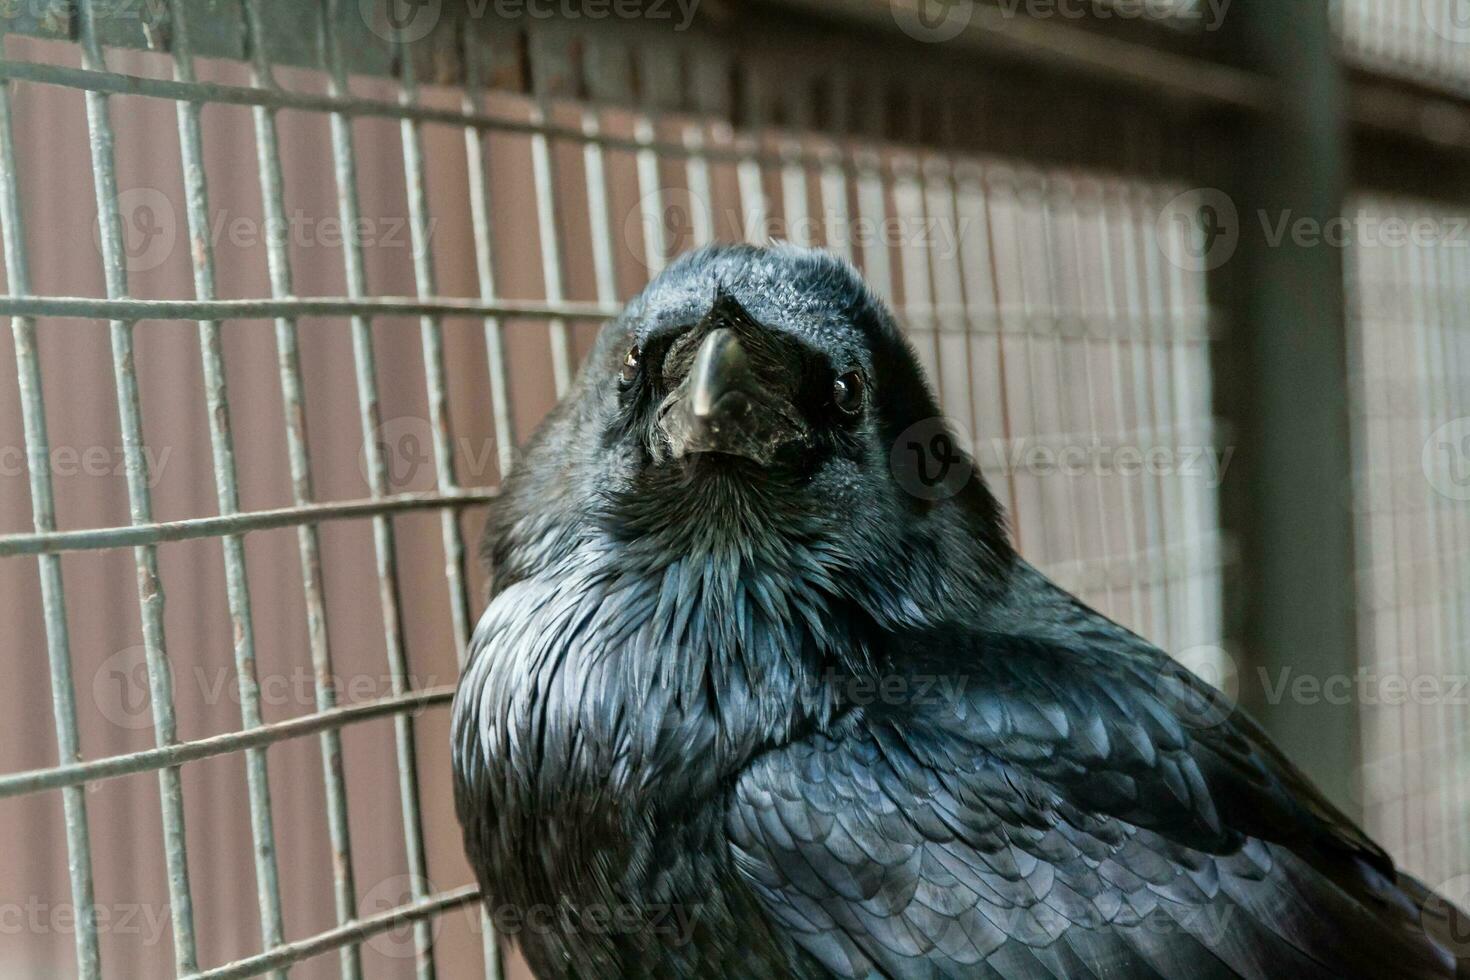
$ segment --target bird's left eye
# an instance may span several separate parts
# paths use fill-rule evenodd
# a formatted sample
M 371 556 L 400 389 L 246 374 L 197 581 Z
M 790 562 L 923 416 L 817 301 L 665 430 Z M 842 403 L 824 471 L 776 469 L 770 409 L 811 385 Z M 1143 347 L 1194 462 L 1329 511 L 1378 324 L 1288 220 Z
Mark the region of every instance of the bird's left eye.
M 854 415 L 861 411 L 864 401 L 864 383 L 860 372 L 852 371 L 839 376 L 833 383 L 832 394 L 833 403 L 843 414 Z
M 626 352 L 620 372 L 620 381 L 624 386 L 632 384 L 636 379 L 641 363 L 641 349 L 635 345 Z

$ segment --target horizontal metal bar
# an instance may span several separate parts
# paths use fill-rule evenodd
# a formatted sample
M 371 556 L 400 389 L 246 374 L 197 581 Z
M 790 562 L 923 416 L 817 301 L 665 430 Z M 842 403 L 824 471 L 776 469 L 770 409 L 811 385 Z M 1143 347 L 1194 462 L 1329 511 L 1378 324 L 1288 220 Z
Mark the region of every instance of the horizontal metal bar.
M 410 511 L 469 507 L 485 504 L 494 499 L 496 492 L 488 487 L 447 493 L 422 492 L 351 501 L 315 503 L 301 506 L 136 525 L 0 536 L 0 557 L 128 547 L 317 523 L 328 520 L 353 519 Z
M 600 132 L 588 133 L 582 126 L 568 126 L 546 121 L 530 122 L 470 111 L 342 95 L 308 93 L 284 90 L 154 78 L 107 71 L 91 71 L 37 62 L 0 62 L 0 78 L 109 94 L 122 94 L 203 103 L 213 103 L 341 114 L 358 117 L 378 117 L 533 135 L 580 143 L 596 142 L 606 147 L 634 152 L 651 147 L 660 154 L 672 157 L 690 156 L 693 150 L 682 142 L 661 140 L 648 143 Z M 733 161 L 751 155 L 771 163 L 790 158 L 769 152 L 711 145 L 698 151 L 702 156 Z M 814 164 L 822 162 L 831 154 L 818 149 L 801 149 L 796 158 Z
M 153 320 L 208 320 L 261 319 L 348 316 L 415 316 L 432 315 L 478 317 L 486 316 L 596 320 L 614 317 L 620 309 L 592 302 L 567 302 L 552 304 L 536 301 L 498 300 L 490 304 L 475 298 L 438 297 L 424 298 L 386 296 L 355 299 L 343 297 L 292 297 L 280 299 L 190 300 L 151 300 L 40 296 L 0 296 L 0 316 L 60 317 L 90 319 Z
M 449 703 L 453 699 L 454 685 L 443 685 L 318 712 L 254 728 L 97 760 L 0 776 L 0 799 L 163 769 L 247 749 L 265 747 L 275 743 L 386 716 L 395 716 Z
M 337 949 L 348 944 L 355 943 L 404 925 L 423 921 L 452 910 L 477 903 L 482 897 L 477 886 L 469 885 L 439 893 L 393 909 L 348 923 L 306 939 L 279 946 L 264 953 L 182 978 L 182 980 L 239 980 L 284 967 Z

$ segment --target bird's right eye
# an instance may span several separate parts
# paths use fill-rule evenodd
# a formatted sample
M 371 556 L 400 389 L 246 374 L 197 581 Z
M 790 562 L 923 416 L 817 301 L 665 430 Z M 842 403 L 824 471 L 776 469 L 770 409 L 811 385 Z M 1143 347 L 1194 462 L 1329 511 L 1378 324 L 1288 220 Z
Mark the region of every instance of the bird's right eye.
M 625 354 L 620 372 L 620 383 L 625 387 L 632 384 L 636 380 L 641 364 L 641 348 L 635 345 L 628 350 Z

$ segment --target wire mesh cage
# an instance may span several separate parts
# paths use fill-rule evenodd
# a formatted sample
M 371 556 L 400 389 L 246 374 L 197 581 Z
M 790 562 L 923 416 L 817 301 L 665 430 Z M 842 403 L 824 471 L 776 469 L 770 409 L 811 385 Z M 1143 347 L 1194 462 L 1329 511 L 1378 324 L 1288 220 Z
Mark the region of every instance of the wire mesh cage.
M 0 580 L 12 656 L 0 663 L 7 736 L 0 750 L 0 812 L 18 830 L 0 853 L 0 904 L 23 924 L 0 969 L 14 975 L 497 975 L 501 952 L 460 853 L 448 790 L 447 709 L 484 585 L 470 543 L 518 444 L 569 385 L 600 324 L 678 253 L 706 242 L 785 239 L 849 257 L 900 316 L 954 425 L 1009 511 L 1020 550 L 1069 589 L 1228 688 L 1247 662 L 1233 646 L 1227 591 L 1239 565 L 1220 502 L 1232 456 L 1215 353 L 1229 327 L 1214 289 L 1216 236 L 1202 222 L 1229 115 L 1263 103 L 1261 79 L 1209 56 L 1203 4 L 1180 4 L 1160 21 L 1047 24 L 976 4 L 962 26 L 979 46 L 934 44 L 948 28 L 907 4 L 628 5 L 626 16 L 476 5 L 228 0 L 38 3 L 6 9 L 0 76 L 0 225 L 13 344 L 0 348 L 0 513 Z M 1414 816 L 1392 843 L 1435 842 L 1409 861 L 1465 863 L 1470 802 L 1449 773 L 1434 789 L 1376 779 L 1366 810 L 1375 831 Z M 1465 508 L 1432 496 L 1441 677 L 1465 664 Z M 1428 351 L 1403 371 L 1416 382 L 1439 364 L 1432 412 L 1466 412 L 1450 354 L 1464 338 L 1449 301 L 1413 319 Z M 1414 722 L 1465 765 L 1465 713 L 1444 705 Z M 1363 358 L 1381 332 L 1369 311 L 1379 267 L 1362 257 L 1356 334 Z M 1393 440 L 1368 410 L 1354 445 L 1370 474 Z M 1400 525 L 1359 515 L 1376 575 Z M 1073 74 L 1025 70 L 1058 61 L 1108 82 L 1085 92 Z M 1369 720 L 1365 757 L 1386 739 Z

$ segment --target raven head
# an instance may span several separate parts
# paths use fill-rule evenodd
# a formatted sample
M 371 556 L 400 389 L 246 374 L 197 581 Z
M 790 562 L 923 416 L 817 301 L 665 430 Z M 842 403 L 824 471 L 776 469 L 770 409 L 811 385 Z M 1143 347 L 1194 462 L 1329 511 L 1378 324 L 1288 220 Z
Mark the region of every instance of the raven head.
M 914 537 L 962 539 L 980 545 L 982 559 L 1010 556 L 1001 510 L 966 457 L 959 480 L 933 494 L 918 486 L 912 469 L 930 464 L 906 450 L 916 430 L 948 432 L 913 351 L 882 304 L 848 263 L 819 250 L 780 246 L 717 246 L 690 253 L 671 265 L 605 329 L 580 381 L 577 439 L 598 439 L 584 454 L 599 456 L 600 484 L 623 526 L 635 532 L 681 523 L 696 525 L 700 541 L 722 531 L 748 545 L 751 536 L 802 537 L 832 553 L 900 563 L 913 558 Z
M 827 415 L 852 417 L 863 408 L 863 371 L 856 365 L 832 382 L 832 412 L 821 413 L 809 389 L 840 369 L 821 364 L 822 358 L 799 343 L 756 322 L 732 294 L 719 287 L 707 314 L 699 322 L 659 345 L 656 369 L 661 395 L 654 416 L 654 437 L 646 447 L 652 460 L 692 460 L 704 453 L 740 458 L 764 470 L 782 461 L 793 462 L 812 444 Z M 625 356 L 620 382 L 630 388 L 646 377 L 642 345 L 634 345 Z

